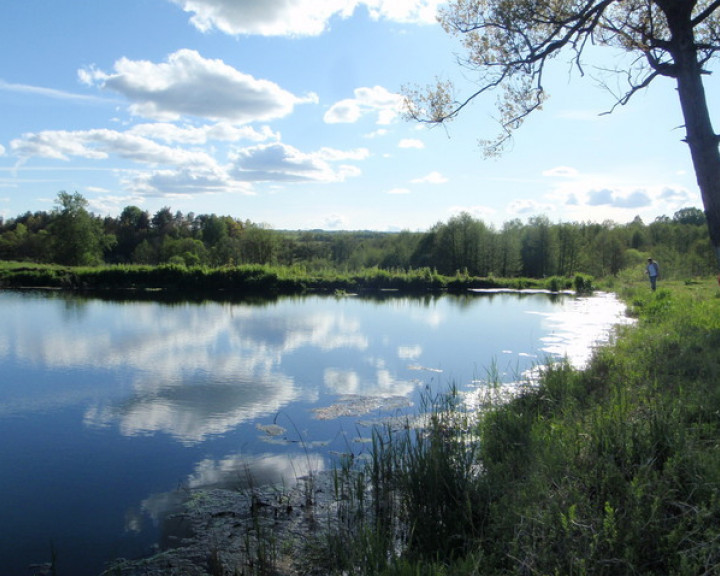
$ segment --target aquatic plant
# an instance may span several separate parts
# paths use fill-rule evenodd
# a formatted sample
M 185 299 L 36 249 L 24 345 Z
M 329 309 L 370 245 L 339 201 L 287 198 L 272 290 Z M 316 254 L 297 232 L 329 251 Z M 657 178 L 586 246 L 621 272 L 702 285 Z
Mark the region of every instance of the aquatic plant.
M 436 397 L 426 406 L 424 425 L 376 429 L 368 461 L 358 471 L 343 460 L 336 482 L 341 520 L 328 526 L 323 554 L 317 551 L 323 541 L 316 540 L 314 557 L 322 573 L 367 575 L 628 574 L 712 574 L 720 571 L 720 498 L 720 453 L 716 448 L 720 427 L 720 391 L 716 385 L 720 374 L 720 299 L 714 280 L 696 284 L 673 284 L 655 293 L 630 286 L 639 325 L 623 329 L 613 343 L 598 350 L 587 369 L 579 371 L 562 362 L 546 368 L 538 386 L 502 403 L 486 405 L 476 419 L 466 418 L 455 390 Z

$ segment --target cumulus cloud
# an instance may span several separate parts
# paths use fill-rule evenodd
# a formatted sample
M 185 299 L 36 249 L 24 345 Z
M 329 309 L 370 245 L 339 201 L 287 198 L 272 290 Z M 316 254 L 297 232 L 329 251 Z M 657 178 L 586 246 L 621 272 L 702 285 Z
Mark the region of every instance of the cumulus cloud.
M 272 2 L 260 0 L 170 0 L 192 15 L 190 21 L 198 29 L 204 32 L 215 30 L 232 35 L 299 36 L 317 36 L 328 28 L 332 17 L 346 18 L 352 15 L 357 8 L 365 5 L 372 18 L 411 23 L 435 23 L 435 18 L 440 0 L 324 0 L 320 3 L 316 0 L 273 0 Z
M 543 172 L 542 175 L 548 177 L 552 177 L 573 178 L 578 176 L 579 172 L 575 168 L 564 166 L 558 166 Z
M 180 126 L 170 123 L 158 122 L 156 123 L 144 123 L 133 126 L 128 132 L 135 135 L 156 140 L 160 140 L 167 143 L 175 143 L 199 145 L 213 141 L 236 142 L 244 140 L 254 142 L 261 142 L 269 140 L 278 140 L 280 136 L 267 126 L 258 129 L 248 126 L 239 126 L 228 123 L 221 123 L 199 126 Z
M 79 157 L 89 159 L 106 159 L 111 155 L 146 164 L 179 165 L 203 165 L 214 164 L 214 159 L 208 154 L 202 151 L 166 146 L 144 137 L 128 132 L 121 132 L 105 129 L 96 129 L 84 131 L 46 131 L 24 134 L 21 138 L 11 141 L 10 146 L 14 154 L 22 160 L 35 157 L 63 160 L 68 160 L 72 157 Z
M 380 86 L 373 87 L 364 87 L 354 90 L 354 98 L 342 100 L 334 104 L 324 115 L 325 123 L 355 123 L 363 116 L 367 114 L 377 114 L 377 124 L 383 125 L 391 123 L 402 113 L 403 97 L 399 94 L 393 93 Z
M 336 168 L 330 162 L 347 158 L 356 159 L 363 157 L 363 152 L 344 153 L 331 149 L 325 148 L 315 153 L 305 153 L 291 146 L 281 143 L 273 143 L 244 148 L 233 152 L 231 174 L 236 180 L 251 182 L 273 181 L 278 182 L 305 182 L 309 181 L 328 182 L 338 182 L 359 174 L 359 168 L 343 164 Z
M 687 190 L 683 189 L 663 188 L 659 195 L 659 198 L 664 201 L 671 202 L 687 202 L 691 201 L 692 197 Z
M 612 204 L 613 198 L 613 194 L 611 190 L 607 189 L 601 189 L 599 190 L 592 190 L 588 192 L 588 197 L 587 204 L 591 206 L 597 206 L 608 205 Z
M 550 204 L 545 204 L 529 199 L 518 199 L 513 201 L 508 205 L 507 210 L 510 214 L 521 215 L 542 214 L 554 211 L 554 207 Z
M 476 218 L 481 220 L 490 218 L 497 212 L 494 209 L 486 206 L 478 205 L 472 206 L 451 206 L 447 211 L 452 215 L 458 215 L 463 213 L 467 213 Z
M 398 144 L 398 148 L 408 148 L 423 149 L 425 146 L 421 140 L 417 139 L 402 139 Z
M 182 196 L 213 193 L 235 193 L 252 194 L 252 188 L 248 183 L 234 181 L 225 169 L 219 166 L 206 166 L 202 167 L 183 167 L 175 169 L 156 170 L 145 172 L 137 172 L 123 182 L 126 188 L 137 194 L 145 196 L 165 197 Z
M 376 130 L 365 135 L 365 138 L 372 139 L 379 137 L 382 137 L 388 134 L 388 130 L 384 128 L 381 128 Z
M 419 183 L 440 184 L 445 183 L 449 180 L 440 173 L 436 171 L 433 171 L 423 177 L 412 180 L 412 183 Z
M 332 214 L 324 217 L 323 222 L 322 229 L 346 229 L 347 220 L 344 216 L 337 214 Z
M 648 193 L 643 190 L 634 190 L 627 194 L 605 189 L 600 190 L 591 190 L 588 194 L 588 199 L 587 204 L 591 206 L 608 206 L 618 208 L 639 208 L 649 206 L 652 202 Z
M 123 58 L 115 62 L 113 73 L 106 73 L 94 68 L 87 68 L 79 72 L 80 79 L 87 84 L 94 84 L 123 95 L 131 102 L 131 111 L 138 116 L 160 120 L 175 120 L 184 116 L 189 116 L 212 120 L 239 123 L 270 120 L 284 117 L 291 113 L 297 104 L 318 100 L 314 95 L 300 98 L 283 89 L 273 82 L 256 78 L 245 74 L 217 59 L 206 59 L 194 50 L 184 49 L 171 54 L 165 62 L 137 61 Z
M 152 140 L 149 136 L 162 140 L 195 144 L 207 141 L 213 133 L 214 126 L 196 129 L 163 124 L 143 124 L 124 132 L 102 129 L 79 131 L 47 131 L 26 134 L 10 143 L 11 152 L 22 162 L 34 157 L 68 161 L 74 158 L 101 160 L 117 157 L 146 166 L 145 170 L 126 170 L 121 183 L 125 189 L 135 194 L 147 196 L 166 196 L 224 192 L 252 193 L 251 182 L 339 182 L 360 174 L 360 169 L 349 163 L 365 160 L 370 154 L 366 148 L 343 150 L 326 147 L 312 153 L 305 153 L 293 147 L 279 142 L 267 143 L 234 150 L 228 156 L 229 162 L 223 164 L 203 149 L 168 145 Z M 243 136 L 270 137 L 272 133 L 241 132 Z

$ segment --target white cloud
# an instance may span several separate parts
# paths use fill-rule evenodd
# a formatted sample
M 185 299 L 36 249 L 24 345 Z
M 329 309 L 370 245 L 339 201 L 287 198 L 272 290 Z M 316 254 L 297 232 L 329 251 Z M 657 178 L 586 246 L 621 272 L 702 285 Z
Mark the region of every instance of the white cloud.
M 234 181 L 224 168 L 216 166 L 206 166 L 204 167 L 186 167 L 145 172 L 138 172 L 123 182 L 125 188 L 143 196 L 164 197 L 191 196 L 212 193 L 232 193 L 253 194 L 251 185 L 245 182 Z
M 323 224 L 320 228 L 329 230 L 336 229 L 338 230 L 346 228 L 347 220 L 344 216 L 336 214 L 331 214 L 324 217 Z
M 60 90 L 36 86 L 21 84 L 10 83 L 0 80 L 0 91 L 5 91 L 42 96 L 44 97 L 62 100 L 75 100 L 85 102 L 101 102 L 102 100 L 94 96 L 72 93 Z
M 606 189 L 600 190 L 592 190 L 588 192 L 588 199 L 587 204 L 591 206 L 608 206 L 618 208 L 640 208 L 650 206 L 652 201 L 647 191 L 643 190 L 635 190 L 625 193 L 618 191 L 613 191 Z
M 412 183 L 419 183 L 440 184 L 445 183 L 449 180 L 440 173 L 436 171 L 433 171 L 423 177 L 412 180 Z
M 0 146 L 0 156 L 4 156 L 5 154 L 5 149 L 1 144 Z
M 367 159 L 370 155 L 370 151 L 365 148 L 354 149 L 345 151 L 324 147 L 319 150 L 318 155 L 322 159 L 330 161 L 353 160 L 362 160 Z
M 371 16 L 377 19 L 384 19 L 392 21 L 409 23 L 424 24 L 434 24 L 437 22 L 436 18 L 439 5 L 445 2 L 445 0 L 366 0 L 362 3 L 366 4 L 370 12 Z
M 542 172 L 542 175 L 548 177 L 552 177 L 573 178 L 578 176 L 579 172 L 575 168 L 564 166 L 559 166 Z
M 205 144 L 211 141 L 237 142 L 243 140 L 259 142 L 275 139 L 279 139 L 279 135 L 266 126 L 258 130 L 249 126 L 238 126 L 228 123 L 219 123 L 201 126 L 179 126 L 175 124 L 158 122 L 159 123 L 146 123 L 133 126 L 128 132 L 135 135 L 169 143 L 198 144 Z
M 425 146 L 421 140 L 417 139 L 410 139 L 406 138 L 401 140 L 398 144 L 398 148 L 408 148 L 423 149 Z
M 332 17 L 348 18 L 359 7 L 366 6 L 372 18 L 401 22 L 434 24 L 438 6 L 442 0 L 272 0 L 170 0 L 192 15 L 191 22 L 195 27 L 204 32 L 215 29 L 230 35 L 299 36 L 316 36 L 328 29 Z
M 507 207 L 507 212 L 514 215 L 523 215 L 544 214 L 549 213 L 554 211 L 554 206 L 550 204 L 545 204 L 529 199 L 519 199 L 511 202 Z
M 384 136 L 388 134 L 388 130 L 383 128 L 381 128 L 369 133 L 364 136 L 366 138 L 371 139 Z
M 598 190 L 590 190 L 587 195 L 587 204 L 591 206 L 595 206 L 608 205 L 612 204 L 613 198 L 613 192 L 608 189 L 600 189 Z
M 364 87 L 353 90 L 355 98 L 342 100 L 336 103 L 326 112 L 324 119 L 326 123 L 356 123 L 364 114 L 377 114 L 377 124 L 384 125 L 391 123 L 402 113 L 403 97 L 399 94 L 393 93 L 380 86 Z
M 318 100 L 314 94 L 305 98 L 299 98 L 270 81 L 258 79 L 243 73 L 217 59 L 205 59 L 197 51 L 185 49 L 171 54 L 165 62 L 134 61 L 123 57 L 115 63 L 114 72 L 109 75 L 91 67 L 79 73 L 82 80 L 119 93 L 132 102 L 131 111 L 136 115 L 159 120 L 174 120 L 184 116 L 239 123 L 270 120 L 287 116 L 297 104 Z
M 48 131 L 24 134 L 21 138 L 11 141 L 10 146 L 14 154 L 23 160 L 33 157 L 39 157 L 62 160 L 68 160 L 72 157 L 80 157 L 90 159 L 107 159 L 111 154 L 130 160 L 147 164 L 178 165 L 211 165 L 215 163 L 213 158 L 203 151 L 189 150 L 182 148 L 165 146 L 146 138 L 129 132 L 125 133 L 106 129 L 97 129 L 85 131 Z
M 304 182 L 308 181 L 329 182 L 340 182 L 351 176 L 356 176 L 360 173 L 356 167 L 344 165 L 335 168 L 331 165 L 331 161 L 339 159 L 364 157 L 362 153 L 355 151 L 345 156 L 338 151 L 325 148 L 315 153 L 304 153 L 293 147 L 282 143 L 260 145 L 241 149 L 234 152 L 231 159 L 233 164 L 231 171 L 232 176 L 240 181 L 253 182 L 268 181 L 283 182 Z
M 452 206 L 448 209 L 448 213 L 452 215 L 457 215 L 463 213 L 467 213 L 476 218 L 482 220 L 489 219 L 496 213 L 495 209 L 486 206 L 478 205 L 472 206 Z

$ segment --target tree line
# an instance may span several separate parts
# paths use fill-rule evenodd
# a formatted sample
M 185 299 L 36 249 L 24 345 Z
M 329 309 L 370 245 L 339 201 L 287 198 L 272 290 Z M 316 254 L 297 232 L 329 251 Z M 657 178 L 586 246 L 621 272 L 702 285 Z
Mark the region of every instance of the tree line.
M 660 262 L 664 273 L 680 277 L 713 274 L 714 254 L 708 235 L 704 212 L 696 208 L 685 208 L 646 224 L 638 217 L 626 224 L 585 222 L 553 223 L 545 215 L 508 221 L 498 228 L 463 212 L 422 232 L 378 232 L 368 231 L 278 230 L 229 216 L 174 212 L 167 206 L 152 214 L 135 206 L 126 206 L 118 217 L 100 217 L 88 211 L 88 202 L 80 193 L 59 192 L 53 211 L 29 212 L 0 223 L 0 259 L 82 266 L 105 264 L 169 264 L 216 267 L 249 264 L 301 266 L 311 270 L 328 268 L 349 271 L 367 269 L 404 270 L 430 268 L 444 275 L 465 274 L 474 276 L 503 278 L 565 276 L 582 273 L 598 277 L 617 275 L 622 269 L 637 267 L 650 256 Z

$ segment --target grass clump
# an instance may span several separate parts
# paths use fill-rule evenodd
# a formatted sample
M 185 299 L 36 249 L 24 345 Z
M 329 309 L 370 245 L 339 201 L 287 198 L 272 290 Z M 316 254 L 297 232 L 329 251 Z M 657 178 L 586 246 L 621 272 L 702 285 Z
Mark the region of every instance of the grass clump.
M 621 332 L 614 343 L 597 351 L 588 368 L 580 372 L 561 362 L 546 369 L 541 383 L 507 402 L 487 404 L 479 414 L 469 414 L 456 389 L 428 403 L 423 426 L 376 430 L 370 459 L 360 471 L 345 467 L 342 478 L 363 478 L 361 482 L 344 481 L 342 522 L 332 528 L 327 541 L 344 550 L 341 561 L 330 561 L 332 554 L 325 555 L 324 573 L 370 575 L 508 575 L 512 574 L 603 575 L 692 575 L 720 573 L 720 357 L 720 297 L 715 282 L 667 284 L 653 294 L 646 285 L 625 287 L 622 291 L 639 323 Z

